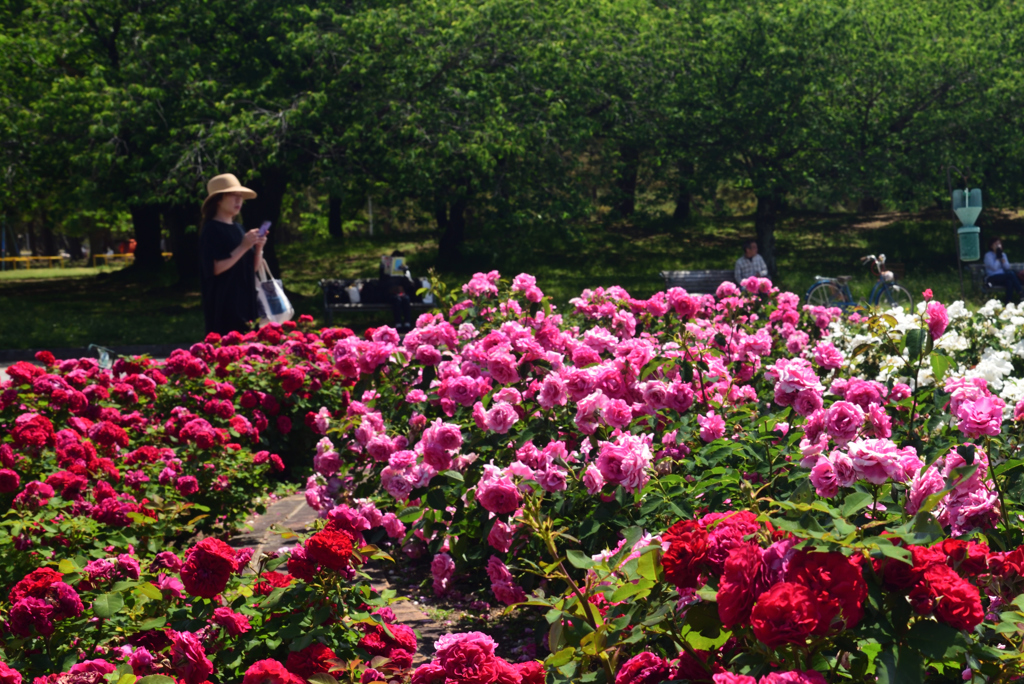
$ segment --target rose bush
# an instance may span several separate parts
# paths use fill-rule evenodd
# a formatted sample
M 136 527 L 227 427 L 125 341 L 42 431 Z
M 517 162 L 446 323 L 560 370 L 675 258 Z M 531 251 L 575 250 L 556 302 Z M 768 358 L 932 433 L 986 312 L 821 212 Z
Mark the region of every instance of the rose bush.
M 915 681 L 953 677 L 1007 677 L 1019 675 L 1018 585 L 1002 559 L 1020 553 L 1024 462 L 1019 455 L 1024 347 L 1016 308 L 988 305 L 976 313 L 928 300 L 914 312 L 854 312 L 808 306 L 762 279 L 722 285 L 715 295 L 691 295 L 677 287 L 642 300 L 617 287 L 584 291 L 562 314 L 522 275 L 508 288 L 497 273 L 479 274 L 460 291 L 442 293 L 443 313 L 424 314 L 404 339 L 388 327 L 338 341 L 332 351 L 336 369 L 356 383 L 347 410 L 335 416 L 318 453 L 336 454 L 307 481 L 307 501 L 325 517 L 343 517 L 375 543 L 389 543 L 408 559 L 428 558 L 435 593 L 449 593 L 459 578 L 486 577 L 497 602 L 547 606 L 548 678 L 593 680 L 792 681 Z M 964 544 L 968 567 L 933 559 L 951 544 Z

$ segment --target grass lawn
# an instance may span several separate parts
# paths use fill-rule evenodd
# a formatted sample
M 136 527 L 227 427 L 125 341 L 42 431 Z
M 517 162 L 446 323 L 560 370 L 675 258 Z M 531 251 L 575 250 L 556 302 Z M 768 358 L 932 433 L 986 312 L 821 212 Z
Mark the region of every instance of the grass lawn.
M 203 335 L 199 288 L 176 288 L 173 264 L 166 264 L 159 276 L 144 283 L 134 279 L 131 270 L 100 273 L 88 268 L 48 269 L 0 273 L 0 349 L 77 347 L 93 343 L 105 345 L 193 343 Z M 638 297 L 648 296 L 663 287 L 658 271 L 675 269 L 730 268 L 739 253 L 739 240 L 753 233 L 752 217 L 702 218 L 685 228 L 658 221 L 596 230 L 578 242 L 554 237 L 545 244 L 524 245 L 509 253 L 493 256 L 482 243 L 468 243 L 461 272 L 440 274 L 449 285 L 461 284 L 475 271 L 497 269 L 508 279 L 522 271 L 536 275 L 539 286 L 561 306 L 586 287 L 621 285 Z M 904 264 L 905 276 L 901 281 L 917 298 L 928 287 L 944 302 L 959 298 L 953 221 L 938 211 L 912 215 L 800 214 L 787 218 L 776 231 L 780 287 L 803 295 L 818 275 L 855 275 L 852 285 L 856 297 L 866 298 L 874 281 L 858 257 L 885 252 L 891 262 Z M 376 277 L 379 256 L 398 248 L 406 253 L 413 276 L 425 276 L 436 256 L 436 235 L 429 230 L 368 237 L 348 235 L 344 241 L 311 240 L 289 244 L 279 249 L 283 278 L 298 313 L 310 313 L 323 323 L 317 280 L 326 277 Z M 1011 213 L 983 216 L 984 234 L 999 232 L 1011 259 L 1024 260 L 1024 222 Z M 335 318 L 335 324 L 356 328 L 389 322 L 389 313 Z M 981 303 L 968 282 L 964 284 L 969 303 Z

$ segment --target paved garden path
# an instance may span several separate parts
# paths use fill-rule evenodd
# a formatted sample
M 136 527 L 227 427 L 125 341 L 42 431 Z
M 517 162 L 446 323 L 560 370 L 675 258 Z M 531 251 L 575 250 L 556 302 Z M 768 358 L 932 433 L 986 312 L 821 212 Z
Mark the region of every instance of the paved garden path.
M 238 535 L 231 540 L 232 545 L 238 547 L 253 547 L 256 558 L 262 552 L 272 552 L 282 547 L 294 545 L 297 540 L 283 538 L 278 530 L 302 533 L 308 533 L 316 517 L 316 512 L 306 504 L 304 494 L 298 493 L 283 498 L 271 504 L 264 515 L 253 516 L 247 520 L 247 525 L 240 529 Z M 418 651 L 414 665 L 432 659 L 434 641 L 447 631 L 409 601 L 399 601 L 391 606 L 398 622 L 413 628 L 417 634 Z M 372 585 L 379 591 L 390 588 L 387 578 L 387 568 L 378 563 L 373 563 L 364 569 L 372 578 Z

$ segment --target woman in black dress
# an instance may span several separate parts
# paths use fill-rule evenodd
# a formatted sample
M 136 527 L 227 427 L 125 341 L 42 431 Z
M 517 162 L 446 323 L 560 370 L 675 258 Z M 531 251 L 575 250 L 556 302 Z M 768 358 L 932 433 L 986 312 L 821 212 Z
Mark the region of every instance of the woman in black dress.
M 260 237 L 257 229 L 246 231 L 235 220 L 245 199 L 255 199 L 256 192 L 242 186 L 233 174 L 221 174 L 207 182 L 208 195 L 203 205 L 203 223 L 200 234 L 200 252 L 202 279 L 202 297 L 206 331 L 224 334 L 232 331 L 247 332 L 258 317 L 255 273 L 260 267 L 266 237 Z

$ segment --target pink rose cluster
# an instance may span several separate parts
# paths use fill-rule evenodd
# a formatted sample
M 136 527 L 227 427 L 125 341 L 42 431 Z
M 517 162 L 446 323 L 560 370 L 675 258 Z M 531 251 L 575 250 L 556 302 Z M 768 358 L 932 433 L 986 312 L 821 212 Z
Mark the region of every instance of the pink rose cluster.
M 530 661 L 513 664 L 496 655 L 497 644 L 491 637 L 479 632 L 445 634 L 434 643 L 435 655 L 433 661 L 419 666 L 413 673 L 411 683 L 417 684 L 544 684 L 546 673 L 543 664 L 537 661 Z

